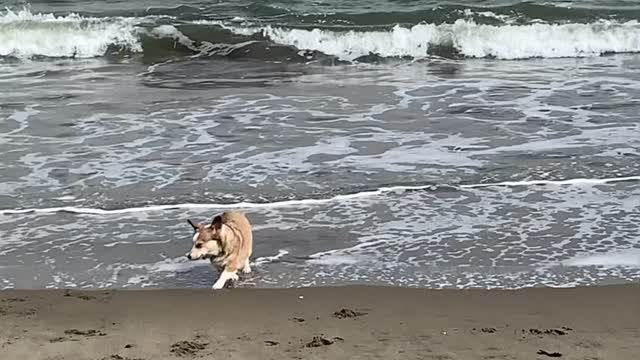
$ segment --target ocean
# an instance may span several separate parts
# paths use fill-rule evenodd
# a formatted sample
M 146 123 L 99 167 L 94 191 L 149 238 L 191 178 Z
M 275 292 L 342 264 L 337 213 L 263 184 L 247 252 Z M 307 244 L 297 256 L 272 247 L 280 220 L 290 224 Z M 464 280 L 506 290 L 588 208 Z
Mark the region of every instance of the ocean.
M 0 288 L 131 288 L 210 287 L 217 276 L 205 261 L 189 262 L 185 256 L 191 245 L 192 231 L 186 218 L 204 222 L 225 209 L 243 209 L 254 225 L 254 272 L 236 284 L 240 287 L 290 287 L 355 284 L 373 284 L 436 288 L 517 288 L 537 286 L 562 287 L 640 281 L 640 4 L 636 1 L 418 1 L 406 0 L 240 1 L 41 0 L 2 2 L 0 13 Z

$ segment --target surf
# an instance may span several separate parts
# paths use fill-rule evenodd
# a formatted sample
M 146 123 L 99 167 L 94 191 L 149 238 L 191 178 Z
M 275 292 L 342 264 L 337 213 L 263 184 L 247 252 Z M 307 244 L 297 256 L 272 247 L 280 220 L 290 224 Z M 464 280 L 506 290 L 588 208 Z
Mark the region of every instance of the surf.
M 348 62 L 371 62 L 373 58 L 423 59 L 435 56 L 451 58 L 488 58 L 504 60 L 543 58 L 572 58 L 600 56 L 608 54 L 640 52 L 640 25 L 637 20 L 601 19 L 583 23 L 553 23 L 537 21 L 524 24 L 513 21 L 500 20 L 497 24 L 484 23 L 462 11 L 462 18 L 450 19 L 446 22 L 424 21 L 414 24 L 399 23 L 383 25 L 338 26 L 329 24 L 315 23 L 303 27 L 296 23 L 266 24 L 253 20 L 179 19 L 171 15 L 148 15 L 141 17 L 114 17 L 86 16 L 75 13 L 60 15 L 48 13 L 34 13 L 25 8 L 21 10 L 6 9 L 0 13 L 0 57 L 11 57 L 19 59 L 56 58 L 87 58 L 111 56 L 153 55 L 160 58 L 181 52 L 184 57 L 198 55 L 201 59 L 208 56 L 225 57 L 231 60 L 244 56 L 271 61 L 291 62 L 299 51 L 314 52 Z M 270 54 L 274 46 L 279 48 L 281 54 Z M 242 51 L 232 51 L 240 46 Z
M 350 194 L 342 194 L 325 198 L 308 198 L 259 203 L 255 202 L 220 203 L 181 203 L 175 204 L 153 205 L 115 209 L 107 209 L 70 206 L 18 209 L 8 209 L 0 210 L 0 215 L 10 215 L 36 213 L 43 214 L 66 213 L 92 215 L 108 215 L 132 213 L 165 211 L 185 209 L 193 210 L 202 209 L 249 209 L 272 208 L 282 208 L 300 206 L 311 206 L 362 198 L 374 197 L 390 193 L 400 193 L 410 191 L 427 190 L 437 188 L 435 184 L 408 186 L 404 185 L 381 187 L 374 190 L 362 191 Z M 560 180 L 529 180 L 471 184 L 447 185 L 464 189 L 474 189 L 496 187 L 541 186 L 591 186 L 622 182 L 640 181 L 640 176 L 629 176 L 625 177 L 603 178 L 598 179 L 580 178 Z

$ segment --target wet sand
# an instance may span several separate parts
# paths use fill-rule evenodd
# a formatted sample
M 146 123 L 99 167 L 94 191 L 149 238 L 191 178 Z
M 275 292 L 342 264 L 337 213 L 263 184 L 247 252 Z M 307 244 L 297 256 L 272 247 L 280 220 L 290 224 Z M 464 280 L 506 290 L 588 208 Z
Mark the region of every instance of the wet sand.
M 46 290 L 0 291 L 0 359 L 78 359 L 342 359 L 600 359 L 633 360 L 640 354 L 640 284 L 622 285 L 560 289 L 544 288 L 517 290 L 435 290 L 358 286 L 293 289 L 234 289 L 217 292 L 206 290 L 134 290 L 84 291 Z

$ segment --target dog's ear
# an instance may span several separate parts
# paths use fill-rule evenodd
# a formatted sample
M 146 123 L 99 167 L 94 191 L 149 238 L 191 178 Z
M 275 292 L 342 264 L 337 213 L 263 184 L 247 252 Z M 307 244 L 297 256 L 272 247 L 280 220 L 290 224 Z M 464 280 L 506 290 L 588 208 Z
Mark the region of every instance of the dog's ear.
M 211 227 L 215 229 L 220 229 L 222 226 L 222 217 L 219 215 L 218 215 L 214 217 L 211 224 Z
M 197 230 L 198 227 L 189 219 L 187 219 L 187 222 L 192 226 L 194 230 Z

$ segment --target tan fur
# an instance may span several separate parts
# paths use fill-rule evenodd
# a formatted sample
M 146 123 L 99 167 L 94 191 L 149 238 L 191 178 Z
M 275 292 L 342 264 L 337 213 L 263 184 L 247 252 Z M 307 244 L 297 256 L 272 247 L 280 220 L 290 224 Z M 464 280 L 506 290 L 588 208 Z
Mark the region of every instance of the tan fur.
M 252 227 L 244 212 L 230 211 L 214 217 L 212 224 L 194 224 L 189 220 L 194 229 L 193 246 L 187 256 L 190 260 L 209 259 L 214 266 L 222 267 L 223 271 L 212 288 L 217 289 L 223 288 L 227 280 L 238 280 L 237 271 L 242 270 L 245 274 L 251 271 L 249 258 L 252 254 Z

